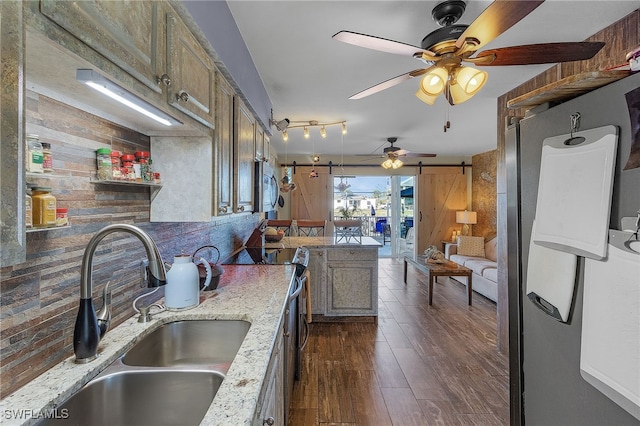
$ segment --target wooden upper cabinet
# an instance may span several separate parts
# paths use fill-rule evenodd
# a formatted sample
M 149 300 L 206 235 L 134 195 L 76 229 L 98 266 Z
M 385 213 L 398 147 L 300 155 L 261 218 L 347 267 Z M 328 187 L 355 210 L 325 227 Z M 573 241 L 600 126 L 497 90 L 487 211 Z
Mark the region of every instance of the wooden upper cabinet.
M 209 127 L 213 128 L 215 111 L 214 104 L 214 94 L 215 69 L 212 61 L 187 27 L 174 12 L 170 11 L 167 14 L 167 74 L 172 79 L 167 92 L 169 104 Z
M 216 154 L 217 180 L 217 215 L 233 214 L 233 201 L 232 197 L 233 191 L 233 142 L 234 93 L 233 89 L 220 73 L 217 73 L 216 90 L 216 113 L 215 132 Z
M 165 63 L 164 58 L 165 46 L 160 3 L 153 1 L 143 1 L 127 2 L 127 7 L 123 7 L 122 2 L 110 1 L 75 1 L 41 0 L 40 8 L 43 14 L 131 75 L 161 97 L 163 89 L 158 83 L 158 78 L 164 73 Z
M 235 190 L 235 204 L 234 208 L 235 212 L 249 212 L 253 210 L 254 184 L 255 133 L 256 122 L 252 115 L 240 99 L 236 96 L 235 100 L 234 141 L 234 160 L 235 166 L 234 174 Z
M 263 149 L 264 143 L 265 133 L 261 126 L 256 124 L 255 148 L 255 161 L 259 161 L 268 160 L 265 156 L 264 151 L 264 147 Z

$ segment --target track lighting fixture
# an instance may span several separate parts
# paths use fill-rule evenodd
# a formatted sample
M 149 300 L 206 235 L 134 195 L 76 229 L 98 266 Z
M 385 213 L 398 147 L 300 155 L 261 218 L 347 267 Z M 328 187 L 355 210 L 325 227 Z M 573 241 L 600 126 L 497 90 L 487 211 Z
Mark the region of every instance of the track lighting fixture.
M 279 121 L 275 121 L 272 117 L 270 120 L 270 124 L 275 126 L 278 131 L 284 132 L 289 127 L 290 121 L 287 117 Z
M 319 131 L 322 138 L 327 138 L 327 131 L 326 127 L 336 125 L 341 125 L 342 129 L 342 135 L 347 133 L 346 121 L 328 122 L 320 122 L 316 120 L 302 121 L 292 121 L 286 118 L 276 122 L 274 119 L 270 119 L 270 124 L 275 126 L 277 130 L 282 132 L 284 141 L 288 141 L 288 130 L 296 128 L 302 128 L 305 140 L 310 138 L 310 127 L 320 127 Z

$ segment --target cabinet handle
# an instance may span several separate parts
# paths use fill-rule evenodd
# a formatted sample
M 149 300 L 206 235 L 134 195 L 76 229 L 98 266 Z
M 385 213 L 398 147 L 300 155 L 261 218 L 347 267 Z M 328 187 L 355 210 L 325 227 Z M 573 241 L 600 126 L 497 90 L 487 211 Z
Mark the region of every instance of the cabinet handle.
M 237 211 L 242 212 L 244 211 L 245 207 L 244 205 L 241 205 L 237 207 Z
M 226 206 L 222 206 L 220 207 L 219 208 L 219 212 L 222 213 L 227 213 L 228 209 Z
M 271 426 L 275 424 L 275 419 L 272 417 L 268 417 L 267 419 L 263 420 L 263 425 L 266 425 Z
M 185 91 L 180 91 L 177 95 L 176 93 L 176 97 L 178 101 L 188 102 L 189 100 L 189 94 Z
M 170 77 L 166 74 L 161 75 L 163 76 L 157 77 L 157 81 L 156 79 L 158 85 L 163 84 L 168 87 L 169 86 L 171 86 L 172 81 Z

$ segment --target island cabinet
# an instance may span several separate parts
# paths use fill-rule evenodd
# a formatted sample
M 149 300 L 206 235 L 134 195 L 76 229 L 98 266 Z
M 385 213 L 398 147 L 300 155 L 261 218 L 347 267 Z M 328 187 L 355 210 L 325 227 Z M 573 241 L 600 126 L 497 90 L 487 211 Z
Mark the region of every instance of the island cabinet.
M 326 282 L 326 307 L 325 316 L 372 316 L 377 315 L 377 291 L 378 287 L 377 260 L 377 249 L 352 247 L 348 249 L 327 249 Z
M 252 426 L 275 425 L 285 426 L 285 409 L 289 408 L 284 406 L 284 349 L 283 328 L 280 327 L 276 340 L 263 385 L 259 395 L 256 409 L 256 413 L 252 422 Z
M 333 247 L 314 248 L 309 247 L 310 254 L 308 267 L 311 279 L 311 304 L 314 320 L 328 320 L 332 317 L 353 316 L 377 316 L 378 310 L 378 256 L 377 247 L 358 246 L 354 245 L 347 247 L 337 245 Z
M 234 189 L 235 200 L 234 205 L 234 212 L 251 212 L 254 204 L 254 169 L 255 147 L 256 123 L 255 119 L 242 100 L 236 96 L 234 100 Z
M 127 2 L 127 7 L 123 7 L 121 2 L 101 1 L 78 1 L 40 0 L 40 10 L 42 14 L 103 56 L 143 85 L 148 90 L 129 85 L 125 78 L 118 83 L 138 94 L 162 109 L 168 105 L 208 127 L 213 129 L 214 117 L 214 64 L 204 49 L 168 3 L 152 1 Z
M 311 300 L 312 314 L 317 315 L 324 315 L 326 311 L 325 307 L 326 293 L 326 249 L 322 248 L 309 248 L 309 260 L 308 267 L 311 279 L 310 294 L 311 292 Z

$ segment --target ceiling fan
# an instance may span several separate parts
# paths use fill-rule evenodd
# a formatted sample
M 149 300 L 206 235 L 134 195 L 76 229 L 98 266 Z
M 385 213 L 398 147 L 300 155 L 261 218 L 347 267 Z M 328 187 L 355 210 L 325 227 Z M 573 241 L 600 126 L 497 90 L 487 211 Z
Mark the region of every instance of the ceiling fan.
M 435 6 L 432 12 L 432 17 L 441 27 L 424 37 L 420 47 L 379 37 L 347 31 L 341 31 L 332 36 L 335 40 L 379 51 L 413 57 L 426 63 L 429 67 L 416 69 L 385 81 L 355 94 L 348 99 L 360 99 L 396 85 L 414 77 L 424 76 L 416 95 L 420 99 L 431 106 L 442 92 L 451 105 L 459 104 L 469 99 L 481 89 L 487 80 L 487 73 L 468 66 L 463 66 L 462 61 L 480 66 L 527 65 L 585 60 L 591 58 L 604 46 L 605 42 L 567 42 L 536 44 L 507 47 L 482 51 L 473 56 L 478 50 L 521 20 L 541 4 L 545 0 L 496 0 L 491 4 L 469 25 L 455 24 L 462 15 L 466 6 L 465 2 L 460 0 L 447 0 Z
M 383 154 L 375 157 L 376 158 L 385 158 L 381 166 L 386 169 L 397 169 L 402 167 L 403 163 L 398 157 L 435 157 L 437 154 L 419 153 L 414 153 L 403 149 L 394 145 L 398 138 L 396 137 L 388 137 L 386 141 L 391 145 L 383 149 Z

